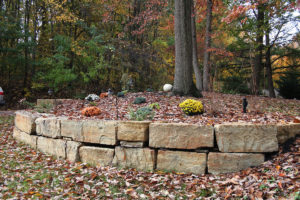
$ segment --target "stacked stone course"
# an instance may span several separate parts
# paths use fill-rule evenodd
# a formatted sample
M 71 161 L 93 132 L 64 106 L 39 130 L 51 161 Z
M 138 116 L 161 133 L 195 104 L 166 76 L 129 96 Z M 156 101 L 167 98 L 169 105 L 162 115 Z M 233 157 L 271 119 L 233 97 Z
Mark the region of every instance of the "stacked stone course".
M 135 168 L 141 171 L 150 171 L 157 170 L 199 174 L 210 173 L 215 174 L 235 172 L 254 166 L 258 166 L 264 162 L 264 153 L 274 152 L 278 151 L 278 145 L 283 143 L 299 134 L 300 134 L 300 124 L 270 125 L 241 124 L 239 123 L 224 124 L 213 126 L 203 126 L 179 123 L 153 123 L 149 121 L 136 122 L 132 121 L 80 120 L 69 120 L 63 117 L 55 117 L 51 115 L 43 115 L 26 111 L 17 111 L 15 119 L 15 127 L 13 133 L 13 137 L 18 141 L 28 144 L 33 148 L 62 159 L 66 159 L 72 162 L 76 162 L 80 161 L 94 165 L 107 166 L 111 165 L 122 168 Z

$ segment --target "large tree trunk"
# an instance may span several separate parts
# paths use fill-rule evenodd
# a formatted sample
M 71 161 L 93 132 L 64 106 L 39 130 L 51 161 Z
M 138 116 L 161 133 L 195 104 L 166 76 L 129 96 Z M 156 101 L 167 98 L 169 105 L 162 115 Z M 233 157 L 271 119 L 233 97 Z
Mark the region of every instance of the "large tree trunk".
M 188 95 L 199 96 L 201 95 L 193 83 L 192 74 L 192 44 L 191 21 L 191 16 L 192 0 L 175 0 L 175 73 L 173 93 L 177 95 Z
M 196 82 L 196 86 L 199 91 L 201 91 L 203 86 L 202 83 L 202 73 L 200 69 L 199 70 L 198 61 L 197 43 L 197 42 L 196 21 L 196 15 L 194 7 L 194 0 L 192 0 L 192 19 L 191 23 L 192 33 L 192 61 L 193 69 L 195 74 Z
M 260 74 L 262 69 L 262 65 L 263 45 L 263 39 L 264 33 L 263 29 L 264 23 L 264 11 L 265 7 L 263 4 L 259 4 L 258 6 L 257 23 L 257 28 L 256 43 L 255 56 L 254 61 L 254 65 L 252 71 L 252 92 L 254 95 L 258 95 L 259 93 L 260 78 Z
M 271 49 L 270 40 L 270 36 L 269 38 L 270 31 L 269 27 L 268 27 L 266 31 L 265 37 L 266 39 L 266 45 L 267 49 L 266 54 L 266 63 L 267 77 L 268 83 L 269 97 L 275 98 L 276 97 L 275 95 L 273 83 L 272 74 L 271 54 Z M 267 20 L 267 27 L 269 24 Z
M 212 8 L 213 4 L 212 0 L 207 0 L 207 8 L 206 19 L 206 23 L 205 42 L 204 56 L 203 71 L 203 89 L 204 91 L 208 91 L 210 87 L 209 88 L 210 82 L 210 54 L 209 49 L 211 46 L 211 31 L 212 13 Z

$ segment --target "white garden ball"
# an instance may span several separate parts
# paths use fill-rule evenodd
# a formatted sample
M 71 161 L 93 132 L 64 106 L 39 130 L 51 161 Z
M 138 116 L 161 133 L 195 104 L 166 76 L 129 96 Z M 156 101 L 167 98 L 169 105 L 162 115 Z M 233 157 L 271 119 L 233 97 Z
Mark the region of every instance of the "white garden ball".
M 173 86 L 170 84 L 165 84 L 163 87 L 164 92 L 170 92 L 171 91 Z

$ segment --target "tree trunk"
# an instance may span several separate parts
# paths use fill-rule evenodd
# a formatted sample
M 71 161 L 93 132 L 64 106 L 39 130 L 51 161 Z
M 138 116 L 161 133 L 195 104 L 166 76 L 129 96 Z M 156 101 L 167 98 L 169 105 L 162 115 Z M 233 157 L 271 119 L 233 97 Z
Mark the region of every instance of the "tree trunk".
M 201 96 L 201 93 L 197 89 L 193 83 L 192 74 L 192 44 L 191 21 L 191 11 L 192 5 L 191 0 L 175 0 L 175 73 L 173 93 L 176 95 L 186 95 Z
M 259 93 L 260 78 L 260 74 L 262 69 L 262 64 L 263 44 L 263 39 L 264 33 L 263 29 L 264 23 L 264 11 L 265 7 L 263 4 L 259 4 L 258 6 L 257 23 L 257 29 L 256 42 L 256 46 L 254 62 L 253 70 L 252 75 L 252 92 L 254 95 L 258 95 Z
M 209 84 L 210 78 L 210 54 L 209 49 L 211 46 L 211 31 L 212 13 L 212 8 L 213 4 L 212 0 L 207 0 L 207 8 L 206 19 L 206 23 L 205 42 L 204 56 L 203 73 L 203 89 L 204 91 L 208 91 L 210 87 L 209 88 L 210 82 Z
M 29 46 L 28 41 L 29 33 L 29 29 L 30 11 L 30 4 L 31 4 L 30 0 L 26 0 L 25 2 L 24 23 L 24 41 L 25 45 L 24 54 L 24 60 L 25 64 L 24 68 L 24 72 L 23 87 L 26 88 L 27 86 L 28 80 L 29 62 L 29 58 L 28 60 L 29 54 Z
M 192 20 L 191 24 L 192 34 L 192 61 L 193 69 L 195 74 L 196 82 L 196 86 L 199 91 L 201 91 L 203 86 L 202 83 L 202 73 L 200 69 L 199 70 L 198 60 L 197 43 L 196 21 L 196 14 L 194 8 L 194 0 L 192 0 Z
M 276 97 L 275 95 L 273 83 L 272 74 L 271 54 L 270 38 L 269 36 L 270 32 L 270 28 L 268 27 L 265 34 L 266 44 L 267 49 L 266 54 L 266 63 L 267 77 L 268 83 L 269 97 L 275 98 Z M 267 22 L 267 26 L 269 26 L 268 20 Z

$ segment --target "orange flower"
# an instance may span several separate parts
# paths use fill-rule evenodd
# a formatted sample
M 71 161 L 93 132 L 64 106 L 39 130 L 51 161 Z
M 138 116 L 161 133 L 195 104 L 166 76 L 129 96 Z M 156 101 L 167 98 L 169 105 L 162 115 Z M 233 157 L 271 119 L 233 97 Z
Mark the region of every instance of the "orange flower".
M 94 107 L 89 107 L 85 108 L 81 111 L 82 115 L 90 117 L 91 116 L 95 116 L 100 114 L 101 112 L 101 111 L 98 107 L 92 106 Z

